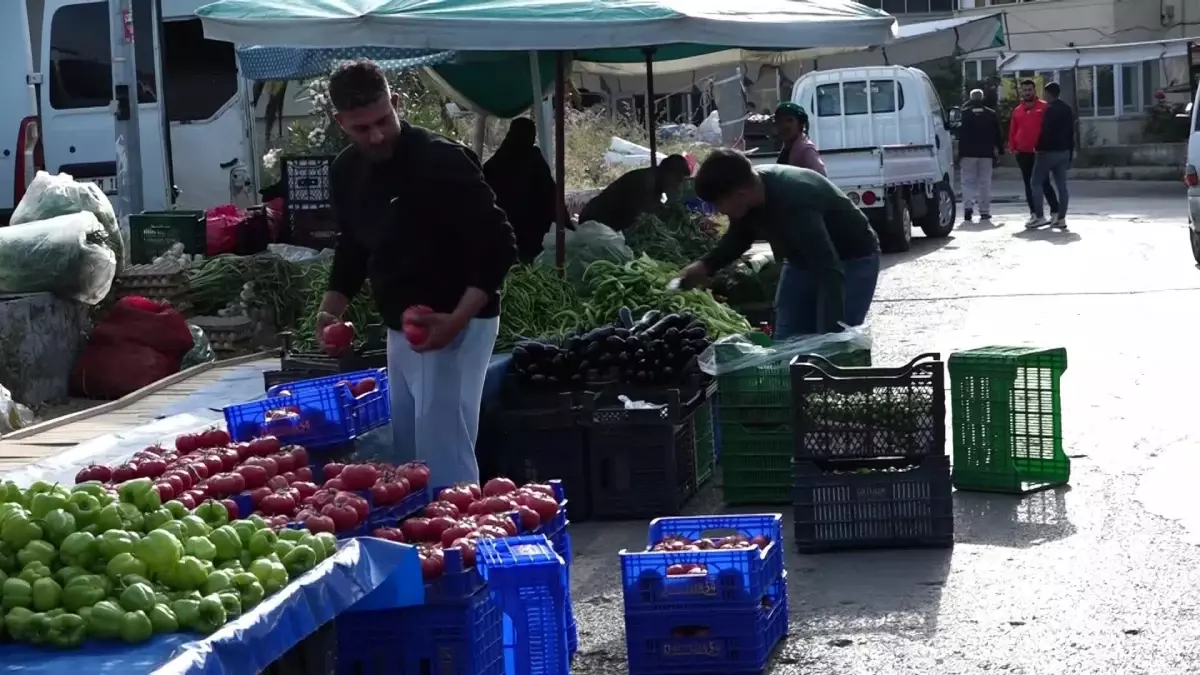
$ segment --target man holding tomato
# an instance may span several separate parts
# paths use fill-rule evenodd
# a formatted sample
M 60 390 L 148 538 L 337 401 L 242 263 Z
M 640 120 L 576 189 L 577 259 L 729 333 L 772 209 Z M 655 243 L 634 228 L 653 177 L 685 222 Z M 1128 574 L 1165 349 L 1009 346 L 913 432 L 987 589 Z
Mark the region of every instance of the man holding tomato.
M 336 120 L 352 144 L 335 159 L 330 172 L 332 203 L 340 228 L 329 285 L 317 317 L 318 342 L 325 343 L 325 329 L 339 324 L 346 307 L 368 278 L 377 308 L 388 331 L 388 366 L 396 460 L 402 462 L 423 459 L 430 465 L 433 485 L 479 480 L 474 452 L 484 380 L 499 327 L 500 287 L 516 256 L 515 234 L 485 181 L 478 158 L 465 146 L 399 119 L 398 100 L 378 65 L 366 59 L 342 64 L 330 77 L 329 92 Z

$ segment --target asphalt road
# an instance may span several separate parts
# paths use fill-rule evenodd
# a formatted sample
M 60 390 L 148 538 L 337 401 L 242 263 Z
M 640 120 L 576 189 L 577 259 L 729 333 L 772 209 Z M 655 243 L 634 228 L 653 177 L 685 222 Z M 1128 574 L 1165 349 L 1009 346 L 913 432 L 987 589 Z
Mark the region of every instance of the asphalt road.
M 1064 440 L 1073 461 L 1071 487 L 1020 498 L 962 493 L 955 494 L 956 544 L 952 551 L 901 550 L 804 556 L 788 551 L 790 626 L 768 672 L 774 675 L 1139 674 L 1166 675 L 1200 672 L 1200 548 L 1200 512 L 1195 498 L 1200 469 L 1193 418 L 1200 363 L 1191 359 L 1191 344 L 1199 333 L 1200 275 L 1188 248 L 1184 199 L 1180 186 L 1129 181 L 1076 184 L 1068 233 L 1023 232 L 1024 206 L 1011 200 L 995 208 L 996 226 L 962 228 L 943 241 L 916 239 L 910 253 L 887 257 L 871 319 L 876 363 L 899 364 L 920 353 L 990 345 L 1066 346 L 1070 363 L 1063 380 Z M 573 524 L 573 594 L 581 635 L 574 673 L 607 675 L 626 672 L 618 550 L 645 546 L 646 522 Z M 720 512 L 719 492 L 709 488 L 690 508 L 697 513 Z M 1000 185 L 996 194 L 1016 196 L 1015 186 Z M 781 511 L 790 524 L 790 507 L 748 511 Z

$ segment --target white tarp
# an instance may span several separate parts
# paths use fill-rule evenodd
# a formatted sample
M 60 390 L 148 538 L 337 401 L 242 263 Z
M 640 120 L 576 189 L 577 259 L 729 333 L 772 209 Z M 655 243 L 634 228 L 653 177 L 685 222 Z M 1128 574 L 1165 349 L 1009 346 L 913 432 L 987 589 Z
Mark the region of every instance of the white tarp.
M 1140 42 L 1023 52 L 1012 54 L 1002 62 L 999 69 L 1003 72 L 1066 70 L 1077 67 L 1130 64 L 1186 56 L 1188 38 L 1150 42 Z
M 785 51 L 726 50 L 654 65 L 656 76 L 704 70 L 739 64 L 747 71 L 763 65 L 778 66 L 788 63 L 817 60 L 820 69 L 875 65 L 910 65 L 953 55 L 962 55 L 1003 46 L 1003 15 L 997 13 L 900 25 L 894 39 L 884 44 L 865 43 L 858 46 L 832 47 Z M 645 65 L 638 63 L 602 63 L 576 61 L 574 71 L 598 75 L 645 76 Z

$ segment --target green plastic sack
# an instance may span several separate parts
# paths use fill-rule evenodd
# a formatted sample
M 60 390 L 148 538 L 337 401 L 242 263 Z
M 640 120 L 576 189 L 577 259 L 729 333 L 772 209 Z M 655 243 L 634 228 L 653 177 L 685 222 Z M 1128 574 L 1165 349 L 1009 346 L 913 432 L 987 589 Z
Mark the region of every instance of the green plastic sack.
M 206 363 L 216 362 L 217 358 L 203 329 L 190 323 L 188 324 L 193 340 L 193 348 L 183 356 L 181 365 L 181 369 L 185 369 Z
M 114 253 L 117 263 L 117 274 L 122 271 L 127 260 L 123 236 L 113 207 L 107 196 L 93 183 L 76 180 L 67 173 L 51 174 L 39 170 L 21 200 L 15 208 L 10 220 L 11 225 L 29 223 L 81 212 L 91 212 L 103 228 L 106 236 L 105 243 Z

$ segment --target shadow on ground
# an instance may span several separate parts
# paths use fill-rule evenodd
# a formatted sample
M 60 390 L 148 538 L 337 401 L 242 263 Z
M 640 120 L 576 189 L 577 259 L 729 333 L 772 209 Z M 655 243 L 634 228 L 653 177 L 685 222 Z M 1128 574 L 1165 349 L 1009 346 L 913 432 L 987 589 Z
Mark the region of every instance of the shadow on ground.
M 937 239 L 925 237 L 914 237 L 911 242 L 911 247 L 907 252 L 885 254 L 881 260 L 881 269 L 885 270 L 896 265 L 914 261 L 937 251 L 954 243 L 954 235 Z
M 1077 531 L 1070 521 L 1067 508 L 1067 498 L 1070 488 L 1065 486 L 1021 496 L 957 491 L 954 495 L 956 543 L 1024 548 L 1036 546 L 1069 537 Z

